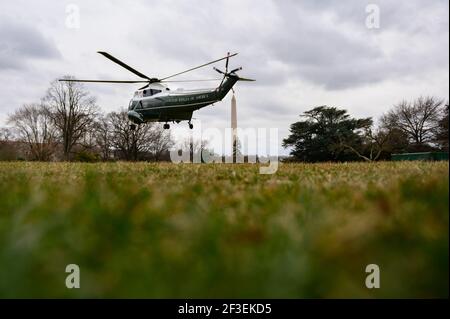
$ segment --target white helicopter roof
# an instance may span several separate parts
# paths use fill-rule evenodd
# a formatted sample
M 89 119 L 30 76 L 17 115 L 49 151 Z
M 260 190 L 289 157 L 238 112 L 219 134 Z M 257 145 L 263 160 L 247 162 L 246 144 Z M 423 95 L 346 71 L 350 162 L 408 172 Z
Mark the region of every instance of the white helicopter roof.
M 177 88 L 174 90 L 169 89 L 167 85 L 162 83 L 157 82 L 149 84 L 147 87 L 140 89 L 136 90 L 133 97 L 135 99 L 140 99 L 147 98 L 154 95 L 158 94 L 159 97 L 161 94 L 166 96 L 177 95 L 184 95 L 192 93 L 203 93 L 211 92 L 212 88 L 191 89 Z
M 145 88 L 140 89 L 137 91 L 148 89 L 155 89 L 166 90 L 168 88 L 166 84 L 155 82 L 157 83 L 151 83 Z
M 160 83 L 150 83 L 149 85 L 144 88 L 139 89 L 134 92 L 133 99 L 138 100 L 148 98 L 158 94 L 158 95 L 162 94 L 167 95 L 170 91 L 170 90 L 167 86 L 167 85 Z

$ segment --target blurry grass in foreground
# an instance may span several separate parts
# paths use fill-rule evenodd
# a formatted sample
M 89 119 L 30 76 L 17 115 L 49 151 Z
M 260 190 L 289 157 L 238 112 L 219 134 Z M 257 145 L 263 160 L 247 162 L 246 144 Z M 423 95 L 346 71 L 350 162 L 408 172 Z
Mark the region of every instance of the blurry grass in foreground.
M 448 297 L 448 233 L 449 185 L 448 162 L 435 163 L 419 162 L 382 163 L 322 164 L 283 164 L 275 175 L 259 175 L 257 165 L 218 165 L 123 163 L 85 164 L 69 163 L 0 163 L 0 297 L 291 297 Z M 81 288 L 69 290 L 65 286 L 65 266 L 72 262 L 81 267 Z M 381 288 L 370 290 L 365 287 L 365 266 L 371 263 L 379 264 L 381 271 Z

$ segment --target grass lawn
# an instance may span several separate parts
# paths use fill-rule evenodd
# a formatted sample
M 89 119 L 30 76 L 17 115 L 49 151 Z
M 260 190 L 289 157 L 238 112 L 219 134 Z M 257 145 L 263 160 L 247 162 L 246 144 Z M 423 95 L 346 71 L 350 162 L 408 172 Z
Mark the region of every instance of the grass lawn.
M 256 164 L 189 164 L 109 163 L 91 164 L 69 163 L 0 163 L 0 297 L 285 297 L 289 298 L 322 297 L 448 297 L 449 239 L 449 162 L 400 162 L 329 164 L 281 164 L 275 175 L 260 175 Z M 378 264 L 381 272 L 381 289 L 368 289 L 365 285 L 365 267 L 369 264 Z M 66 264 L 78 264 L 81 270 L 81 289 L 66 289 Z

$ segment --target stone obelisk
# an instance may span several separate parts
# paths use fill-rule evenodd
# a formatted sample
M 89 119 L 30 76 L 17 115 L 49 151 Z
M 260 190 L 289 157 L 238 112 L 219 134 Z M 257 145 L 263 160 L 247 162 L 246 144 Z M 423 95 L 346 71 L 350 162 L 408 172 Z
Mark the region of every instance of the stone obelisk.
M 232 155 L 233 163 L 237 162 L 236 161 L 237 151 L 237 118 L 236 103 L 236 99 L 234 93 L 231 100 L 231 119 L 232 139 Z

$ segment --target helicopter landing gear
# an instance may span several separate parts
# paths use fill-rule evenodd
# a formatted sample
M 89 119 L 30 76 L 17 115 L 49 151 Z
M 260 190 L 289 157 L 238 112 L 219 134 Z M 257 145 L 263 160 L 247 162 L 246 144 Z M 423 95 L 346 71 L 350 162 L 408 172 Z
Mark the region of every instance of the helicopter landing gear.
M 193 124 L 189 122 L 189 128 L 192 129 L 193 129 Z
M 171 126 L 167 123 L 166 122 L 163 126 L 164 129 L 169 129 L 170 127 Z
M 129 126 L 130 130 L 134 131 L 136 129 L 136 125 L 134 124 L 130 124 Z

